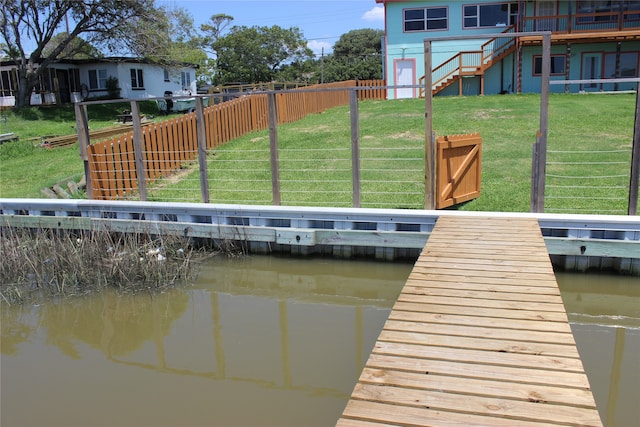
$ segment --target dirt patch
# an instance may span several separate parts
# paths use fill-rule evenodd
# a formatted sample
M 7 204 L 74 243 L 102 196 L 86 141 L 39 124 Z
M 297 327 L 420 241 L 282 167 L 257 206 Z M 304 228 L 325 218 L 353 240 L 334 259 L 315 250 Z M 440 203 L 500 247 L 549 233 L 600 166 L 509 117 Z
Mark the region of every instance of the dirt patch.
M 411 131 L 407 131 L 405 132 L 389 135 L 388 138 L 396 140 L 411 140 L 416 141 L 424 139 L 424 136 Z
M 483 110 L 475 111 L 469 115 L 474 119 L 483 120 L 499 118 L 508 118 L 511 116 L 502 115 L 512 110 L 493 109 L 485 109 Z
M 302 133 L 314 133 L 326 131 L 331 131 L 332 127 L 328 125 L 318 125 L 313 127 L 305 128 L 300 128 L 298 131 Z

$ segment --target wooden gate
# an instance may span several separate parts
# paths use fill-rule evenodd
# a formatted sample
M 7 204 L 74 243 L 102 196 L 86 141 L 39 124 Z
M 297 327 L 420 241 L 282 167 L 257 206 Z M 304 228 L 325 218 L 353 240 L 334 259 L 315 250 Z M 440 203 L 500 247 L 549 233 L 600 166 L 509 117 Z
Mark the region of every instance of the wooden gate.
M 480 135 L 476 133 L 474 134 L 454 135 L 438 137 L 437 142 L 437 154 L 436 209 L 441 209 L 479 197 L 480 193 L 481 171 L 481 151 L 482 141 Z

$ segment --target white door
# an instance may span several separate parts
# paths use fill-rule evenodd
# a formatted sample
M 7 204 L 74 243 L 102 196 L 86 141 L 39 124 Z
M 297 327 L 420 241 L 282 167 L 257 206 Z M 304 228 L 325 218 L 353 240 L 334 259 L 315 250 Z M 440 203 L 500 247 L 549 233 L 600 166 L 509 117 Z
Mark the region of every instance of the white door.
M 602 53 L 583 53 L 582 60 L 581 79 L 587 80 L 600 79 L 602 78 Z M 601 87 L 599 83 L 589 83 L 581 85 L 581 89 L 587 91 L 598 91 Z
M 537 0 L 536 3 L 536 17 L 544 17 L 541 19 L 536 19 L 536 31 L 556 31 L 556 20 L 550 17 L 555 17 L 557 13 L 556 8 L 556 0 Z
M 415 85 L 415 60 L 410 59 L 395 60 L 395 86 L 408 85 Z M 400 88 L 395 90 L 395 99 L 406 98 L 415 98 L 415 88 Z

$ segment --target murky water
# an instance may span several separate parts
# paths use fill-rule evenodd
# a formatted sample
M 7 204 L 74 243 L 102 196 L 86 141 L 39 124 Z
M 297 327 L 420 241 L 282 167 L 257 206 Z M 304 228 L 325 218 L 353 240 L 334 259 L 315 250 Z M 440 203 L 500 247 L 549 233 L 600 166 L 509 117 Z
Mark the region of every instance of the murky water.
M 640 280 L 636 277 L 626 277 L 595 274 L 564 274 L 556 274 L 572 329 L 585 370 L 588 376 L 601 418 L 606 426 L 635 427 L 640 426 Z
M 394 301 L 412 268 L 405 264 L 253 256 L 240 259 L 215 259 L 204 267 L 196 286 L 152 296 L 147 294 L 120 296 L 110 293 L 35 307 L 2 307 L 1 385 L 1 426 L 84 426 L 332 426 L 340 415 Z M 559 275 L 560 282 L 583 360 L 593 387 L 598 406 L 610 425 L 629 426 L 640 418 L 639 410 L 640 292 L 636 279 Z
M 118 296 L 110 293 L 59 304 L 3 309 L 1 377 L 2 399 L 1 426 L 313 426 L 332 426 L 339 417 L 395 299 L 410 272 L 410 264 L 288 259 L 272 257 L 250 257 L 242 259 L 215 259 L 203 269 L 196 287 L 157 295 Z

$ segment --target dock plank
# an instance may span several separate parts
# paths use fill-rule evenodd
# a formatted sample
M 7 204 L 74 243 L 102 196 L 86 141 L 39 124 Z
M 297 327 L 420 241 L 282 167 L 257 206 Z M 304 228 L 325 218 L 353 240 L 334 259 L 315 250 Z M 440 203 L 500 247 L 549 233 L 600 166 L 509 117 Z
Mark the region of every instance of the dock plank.
M 601 421 L 571 331 L 543 238 L 536 220 L 525 218 L 500 218 L 440 216 L 377 341 L 341 418 L 336 424 L 341 427 L 368 427 L 388 425 L 418 426 L 533 425 L 602 426 Z

